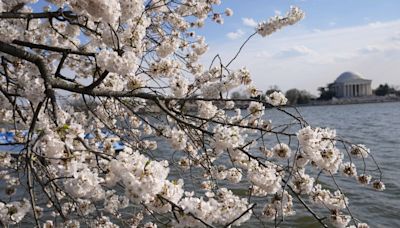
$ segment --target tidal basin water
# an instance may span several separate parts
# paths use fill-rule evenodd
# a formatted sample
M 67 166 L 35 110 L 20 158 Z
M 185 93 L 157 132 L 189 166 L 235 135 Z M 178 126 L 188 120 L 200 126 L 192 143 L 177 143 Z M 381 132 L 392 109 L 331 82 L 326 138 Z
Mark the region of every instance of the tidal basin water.
M 353 142 L 367 145 L 378 163 L 383 173 L 383 180 L 386 186 L 386 190 L 382 192 L 373 191 L 371 187 L 365 187 L 356 183 L 354 179 L 347 178 L 337 175 L 338 184 L 349 199 L 349 207 L 354 217 L 369 224 L 371 228 L 378 227 L 400 227 L 400 103 L 385 103 L 365 104 L 298 107 L 304 119 L 313 126 L 327 127 L 337 129 L 337 134 Z M 320 227 L 320 224 L 303 209 L 295 197 L 293 199 L 296 211 L 296 215 L 286 218 L 284 223 L 279 227 Z M 156 159 L 178 160 L 180 153 L 173 152 L 165 141 L 159 141 L 158 150 L 153 154 Z M 188 178 L 184 185 L 191 189 L 191 178 L 189 172 L 181 172 L 171 166 L 170 178 L 176 179 L 182 177 Z M 242 195 L 247 191 L 248 183 L 244 180 L 238 185 L 227 185 L 235 194 Z M 266 110 L 266 118 L 272 120 L 274 124 L 287 121 L 281 119 L 282 115 L 275 110 Z M 262 223 L 253 216 L 251 220 L 245 223 L 242 227 L 270 227 L 274 223 Z M 261 209 L 267 202 L 267 198 L 256 199 L 257 208 Z M 323 184 L 333 182 L 328 178 L 319 178 Z M 323 216 L 329 213 L 323 209 L 319 215 Z M 0 191 L 5 189 L 0 185 Z M 313 207 L 317 212 L 319 208 Z
M 376 227 L 400 227 L 400 102 L 388 103 L 363 104 L 349 105 L 319 106 L 303 107 L 299 110 L 307 121 L 313 125 L 335 128 L 338 134 L 352 141 L 364 144 L 368 146 L 383 172 L 383 180 L 386 186 L 386 190 L 382 192 L 375 191 L 368 187 L 364 187 L 357 184 L 347 178 L 340 178 L 340 184 L 343 190 L 348 196 L 350 201 L 349 206 L 354 216 L 369 224 L 371 228 Z M 292 227 L 297 227 L 295 223 L 291 223 Z M 316 223 L 315 227 L 319 227 Z
M 383 181 L 386 186 L 386 190 L 382 192 L 375 191 L 369 186 L 363 186 L 357 183 L 354 178 L 348 178 L 338 174 L 334 176 L 343 191 L 349 199 L 349 207 L 353 216 L 361 221 L 369 224 L 371 228 L 378 227 L 400 227 L 400 102 L 388 103 L 359 104 L 347 105 L 313 106 L 299 107 L 298 109 L 306 121 L 312 126 L 326 127 L 336 129 L 337 133 L 345 139 L 357 144 L 364 144 L 370 148 L 372 154 L 379 165 L 383 173 Z M 322 227 L 301 205 L 294 196 L 293 200 L 296 211 L 296 215 L 285 218 L 285 222 L 278 227 Z M 273 124 L 287 123 L 287 119 L 282 120 L 282 114 L 274 110 L 266 110 L 265 118 L 272 120 Z M 251 220 L 242 225 L 245 227 L 273 227 L 273 222 L 268 222 L 263 224 L 253 216 Z M 231 189 L 237 194 L 243 194 L 247 190 L 248 182 L 242 181 L 243 185 L 230 185 Z M 335 189 L 331 178 L 325 177 L 320 177 L 319 181 L 323 184 L 329 184 L 331 189 Z M 261 209 L 267 203 L 267 199 L 256 199 L 257 207 L 255 208 Z M 320 208 L 319 215 L 323 217 L 329 214 L 327 210 Z M 173 168 L 170 174 L 178 176 L 186 176 L 187 174 L 178 173 L 174 174 Z M 159 148 L 167 148 L 168 145 L 160 142 Z M 163 152 L 166 159 L 171 159 L 171 154 Z M 374 168 L 370 162 L 367 167 Z M 316 211 L 319 210 L 317 206 L 312 208 Z M 185 183 L 186 187 L 191 183 Z M 347 210 L 342 211 L 348 214 Z M 180 156 L 173 156 L 177 158 Z

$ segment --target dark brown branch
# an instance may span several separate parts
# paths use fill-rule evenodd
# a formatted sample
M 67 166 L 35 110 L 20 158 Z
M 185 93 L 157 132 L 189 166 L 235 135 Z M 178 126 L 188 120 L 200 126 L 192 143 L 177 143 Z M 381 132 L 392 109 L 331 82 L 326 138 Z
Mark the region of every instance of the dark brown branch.
M 210 132 L 188 122 L 179 118 L 172 113 L 166 106 L 161 103 L 159 99 L 155 99 L 154 101 L 158 106 L 162 110 L 168 115 L 179 123 L 181 123 L 192 128 L 200 131 L 206 134 L 211 136 L 215 134 L 211 132 Z
M 64 52 L 57 67 L 57 69 L 55 73 L 55 77 L 57 78 L 57 77 L 70 82 L 75 82 L 75 79 L 68 78 L 62 75 L 61 72 L 61 71 L 63 67 L 63 65 L 65 61 L 68 56 L 68 55 L 69 54 Z
M 27 172 L 27 182 L 30 198 L 30 199 L 32 210 L 34 217 L 35 222 L 37 227 L 41 227 L 40 225 L 38 211 L 37 213 L 36 206 L 36 199 L 34 191 L 34 183 L 31 171 L 32 171 L 33 167 L 33 163 L 31 151 L 29 149 L 28 152 L 26 155 L 26 159 L 27 167 L 26 166 Z
M 8 100 L 10 104 L 12 104 L 19 116 L 25 124 L 27 120 L 26 118 L 19 107 L 16 103 L 16 101 L 12 99 L 12 97 L 16 97 L 20 95 L 16 94 L 11 94 L 4 90 L 3 89 L 1 85 L 0 88 L 0 92 L 3 93 L 3 94 Z
M 73 18 L 77 18 L 77 16 L 71 11 L 67 11 L 63 12 L 62 10 L 57 10 L 59 11 L 50 12 L 30 13 L 26 13 L 8 12 L 4 12 L 0 13 L 0 18 L 7 19 L 33 19 L 48 18 L 61 17 Z
M 323 221 L 323 218 L 320 218 L 307 204 L 300 196 L 298 193 L 297 194 L 289 184 L 288 187 L 294 194 L 301 204 L 306 208 L 309 213 L 313 215 L 313 217 L 323 226 L 321 227 L 328 228 L 328 224 L 327 226 Z
M 184 212 L 183 208 L 166 198 L 160 195 L 157 196 L 162 200 L 164 200 L 168 202 L 173 208 L 177 208 L 180 212 Z M 214 226 L 210 224 L 209 224 L 200 218 L 193 214 L 194 213 L 189 212 L 188 215 L 192 216 L 195 219 L 199 221 L 207 227 L 212 228 L 214 228 Z
M 51 46 L 40 44 L 36 44 L 29 42 L 17 40 L 13 40 L 12 44 L 13 43 L 22 46 L 31 48 L 35 49 L 39 49 L 51 51 L 61 53 L 69 54 L 73 54 L 77 55 L 94 57 L 95 55 L 95 53 L 79 51 L 75 51 L 70 49 L 63 48 Z
M 240 215 L 232 221 L 225 225 L 224 228 L 228 228 L 229 227 L 238 220 L 251 210 L 257 205 L 255 204 L 254 204 L 246 210 Z
M 240 47 L 236 54 L 235 55 L 228 63 L 225 67 L 227 68 L 238 56 L 246 44 L 251 38 L 257 34 L 257 32 L 254 32 L 254 33 L 250 35 Z
M 90 90 L 91 90 L 95 88 L 102 83 L 109 73 L 107 70 L 105 70 L 98 79 L 86 87 L 84 88 Z
M 251 98 L 238 99 L 222 98 L 205 98 L 194 96 L 185 97 L 181 98 L 164 96 L 165 95 L 157 95 L 149 93 L 144 92 L 128 91 L 117 91 L 105 89 L 99 89 L 97 88 L 90 90 L 83 86 L 78 84 L 73 84 L 58 80 L 54 79 L 51 82 L 52 87 L 55 88 L 86 95 L 102 97 L 115 97 L 113 98 L 132 97 L 141 98 L 155 101 L 156 99 L 164 101 L 220 101 L 225 102 L 227 101 L 246 102 L 256 101 L 262 103 L 269 108 L 274 108 L 270 104 Z M 284 107 L 290 107 L 289 105 Z
M 51 86 L 50 79 L 51 79 L 50 74 L 50 70 L 49 70 L 47 65 L 42 57 L 26 51 L 22 49 L 13 46 L 2 41 L 0 41 L 0 52 L 1 52 L 23 59 L 36 65 L 44 81 L 45 91 L 46 96 L 50 98 L 52 103 L 53 109 L 53 113 L 55 124 L 57 120 L 57 117 L 56 110 L 57 108 L 56 99 L 54 91 Z

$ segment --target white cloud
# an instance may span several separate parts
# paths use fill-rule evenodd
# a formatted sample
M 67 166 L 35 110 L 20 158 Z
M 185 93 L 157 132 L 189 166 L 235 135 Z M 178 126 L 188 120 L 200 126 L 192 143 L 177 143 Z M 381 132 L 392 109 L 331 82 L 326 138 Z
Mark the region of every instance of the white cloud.
M 269 52 L 264 50 L 262 51 L 261 51 L 255 54 L 255 57 L 259 58 L 263 58 L 263 59 L 272 57 L 273 55 Z
M 240 38 L 245 34 L 241 29 L 238 29 L 234 32 L 230 32 L 225 35 L 230 39 L 233 40 Z
M 242 21 L 244 25 L 251 27 L 255 27 L 259 24 L 252 18 L 242 18 Z
M 391 38 L 390 40 L 395 41 L 400 41 L 400 32 L 398 33 L 392 37 Z
M 368 45 L 365 47 L 358 49 L 358 52 L 359 56 L 363 56 L 371 54 L 383 54 L 383 57 L 387 58 L 391 58 L 394 55 L 398 55 L 400 52 L 400 47 L 394 43 L 395 44 L 385 43 L 387 44 L 373 45 Z
M 358 52 L 361 54 L 369 54 L 378 53 L 383 51 L 383 48 L 376 46 L 372 45 L 368 45 L 368 46 L 358 49 Z
M 359 55 L 359 54 L 351 52 L 344 52 L 346 53 L 333 54 L 330 56 L 329 57 L 325 56 L 327 61 L 327 63 L 332 64 L 342 64 L 340 63 L 351 61 L 353 59 L 358 57 Z
M 368 24 L 369 26 L 374 27 L 379 27 L 385 24 L 379 21 L 375 21 L 377 22 L 372 22 Z
M 303 45 L 299 45 L 301 46 L 294 46 L 290 48 L 286 48 L 280 51 L 274 55 L 274 57 L 279 58 L 288 58 L 304 56 L 315 54 L 316 53 L 312 50 Z
M 274 10 L 275 15 L 281 15 L 283 13 L 279 10 Z
M 330 26 L 335 26 L 336 24 L 336 22 L 334 21 L 332 21 L 330 22 L 329 23 Z
M 317 88 L 333 81 L 341 73 L 345 71 L 357 71 L 362 73 L 366 78 L 371 79 L 374 87 L 380 84 L 385 83 L 400 85 L 400 78 L 398 74 L 400 67 L 398 63 L 400 56 L 400 32 L 400 20 L 376 23 L 372 25 L 367 24 L 343 28 L 335 27 L 326 30 L 314 31 L 307 29 L 288 28 L 289 35 L 284 31 L 275 34 L 267 39 L 256 37 L 247 44 L 237 59 L 231 64 L 231 68 L 247 67 L 253 76 L 254 84 L 263 91 L 271 85 L 277 85 L 284 90 L 292 88 L 305 89 L 317 95 Z M 229 60 L 237 51 L 232 45 L 241 46 L 240 42 L 219 44 L 211 48 L 216 53 L 220 54 L 223 60 Z

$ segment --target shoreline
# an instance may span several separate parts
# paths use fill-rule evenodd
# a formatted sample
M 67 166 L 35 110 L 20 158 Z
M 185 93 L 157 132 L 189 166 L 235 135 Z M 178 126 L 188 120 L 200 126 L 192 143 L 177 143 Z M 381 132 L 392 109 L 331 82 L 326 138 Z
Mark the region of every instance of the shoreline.
M 363 104 L 384 103 L 396 102 L 400 102 L 400 97 L 396 96 L 368 96 L 366 97 L 342 98 L 338 99 L 336 98 L 329 100 L 325 101 L 319 100 L 313 100 L 308 103 L 304 104 L 293 104 L 295 105 L 288 104 L 281 107 L 298 107 L 319 106 L 344 105 Z M 240 103 L 236 104 L 235 108 L 242 109 L 247 109 L 248 107 L 248 103 L 246 102 L 244 103 Z
M 363 104 L 383 103 L 396 102 L 400 102 L 400 97 L 394 96 L 382 96 L 384 97 L 376 96 L 370 96 L 366 97 L 348 98 L 334 99 L 326 101 L 318 101 L 316 100 L 311 102 L 307 104 L 302 104 L 292 105 L 296 107 L 315 106 L 336 105 L 342 105 Z

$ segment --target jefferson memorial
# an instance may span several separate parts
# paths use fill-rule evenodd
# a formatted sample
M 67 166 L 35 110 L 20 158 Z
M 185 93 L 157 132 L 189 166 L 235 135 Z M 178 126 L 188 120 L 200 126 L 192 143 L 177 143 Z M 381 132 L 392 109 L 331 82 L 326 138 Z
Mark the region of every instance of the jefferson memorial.
M 371 84 L 372 80 L 364 79 L 360 74 L 352 72 L 344 72 L 332 83 L 329 86 L 329 90 L 334 92 L 336 98 L 348 97 L 367 96 L 372 95 Z

